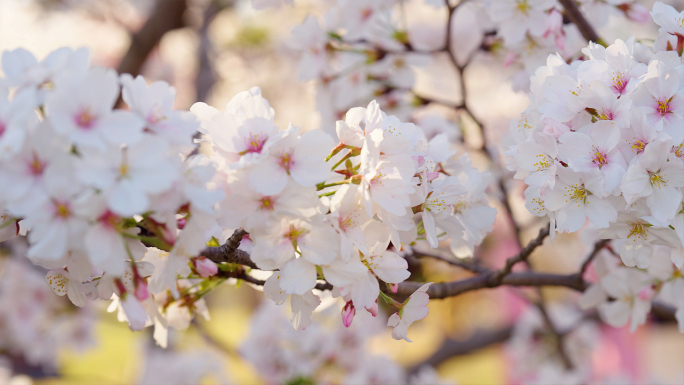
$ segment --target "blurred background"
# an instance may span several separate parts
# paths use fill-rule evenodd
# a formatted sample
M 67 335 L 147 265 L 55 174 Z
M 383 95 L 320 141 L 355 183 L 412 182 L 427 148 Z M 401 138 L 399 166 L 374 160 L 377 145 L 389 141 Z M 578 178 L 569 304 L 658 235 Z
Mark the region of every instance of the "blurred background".
M 318 326 L 295 335 L 282 308 L 274 308 L 258 289 L 248 285 L 222 285 L 207 297 L 210 319 L 196 318 L 186 331 L 172 333 L 168 350 L 155 347 L 150 331 L 134 333 L 112 313 L 107 313 L 105 301 L 90 302 L 86 310 L 76 310 L 65 297 L 56 298 L 44 282 L 44 274 L 25 260 L 0 252 L 0 382 L 49 384 L 212 383 L 254 384 L 274 382 L 257 358 L 256 345 L 266 349 L 291 350 L 301 354 L 324 350 L 328 340 L 346 341 L 374 355 L 386 357 L 399 364 L 412 374 L 424 363 L 435 367 L 440 377 L 449 383 L 470 384 L 519 383 L 529 372 L 541 370 L 551 355 L 548 338 L 541 331 L 542 317 L 526 299 L 537 294 L 533 290 L 505 288 L 484 290 L 430 303 L 430 316 L 410 328 L 411 343 L 393 340 L 383 322 L 389 314 L 377 316 L 375 330 L 357 330 L 358 321 L 345 331 L 339 320 L 340 305 L 323 292 L 323 304 L 316 313 Z M 333 1 L 296 0 L 294 4 L 258 11 L 248 0 L 0 0 L 0 51 L 24 47 L 41 59 L 56 47 L 89 47 L 94 65 L 116 68 L 121 73 L 143 74 L 148 81 L 163 80 L 177 88 L 177 109 L 187 109 L 198 100 L 222 109 L 234 94 L 258 85 L 275 110 L 276 125 L 284 129 L 290 121 L 306 130 L 320 128 L 332 133 L 337 112 L 323 106 L 325 98 L 317 81 L 300 81 L 297 75 L 301 52 L 292 49 L 289 32 L 310 14 L 322 17 Z M 578 294 L 565 289 L 542 289 L 552 317 L 562 330 L 569 329 L 570 350 L 588 361 L 599 384 L 684 384 L 684 339 L 675 323 L 654 319 L 630 335 L 628 328 L 614 329 L 575 308 Z M 524 110 L 528 102 L 525 93 L 514 92 L 510 79 L 521 69 L 503 66 L 501 56 L 477 54 L 466 78 L 472 110 L 487 126 L 490 146 L 499 146 L 512 118 Z M 530 260 L 538 271 L 572 273 L 591 250 L 595 240 L 562 234 L 536 251 Z M 443 57 L 437 57 L 427 66 L 413 68 L 416 91 L 456 103 L 460 102 L 458 78 Z M 507 218 L 499 216 L 493 231 L 475 253 L 489 266 L 498 266 L 518 250 Z M 468 277 L 473 274 L 436 260 L 412 261 L 411 269 L 421 280 L 438 282 Z M 651 24 L 637 24 L 615 17 L 599 30 L 606 41 L 630 36 L 655 37 L 656 27 Z M 416 24 L 415 35 L 426 32 L 420 29 L 444 17 L 418 0 L 406 2 L 409 27 Z M 543 223 L 527 213 L 520 185 L 512 187 L 517 197 L 512 208 L 523 227 L 523 244 L 535 236 Z M 470 124 L 447 111 L 442 114 L 471 146 L 478 147 L 482 137 L 469 134 Z M 284 340 L 263 342 L 265 330 L 283 327 Z M 317 378 L 335 378 L 334 371 L 321 364 Z M 483 155 L 472 151 L 476 167 L 487 168 Z M 557 377 L 538 376 L 539 384 L 554 384 Z M 389 100 L 383 100 L 383 109 L 393 107 Z M 669 1 L 681 10 L 684 2 Z M 352 349 L 337 354 L 354 354 Z M 650 9 L 652 2 L 643 2 Z

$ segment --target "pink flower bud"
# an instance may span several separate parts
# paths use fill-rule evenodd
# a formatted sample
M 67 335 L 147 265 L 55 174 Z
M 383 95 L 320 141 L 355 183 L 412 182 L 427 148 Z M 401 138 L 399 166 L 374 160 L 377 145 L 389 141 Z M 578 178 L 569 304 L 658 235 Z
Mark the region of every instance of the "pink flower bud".
M 564 50 L 565 44 L 565 33 L 563 30 L 563 18 L 562 13 L 556 10 L 552 10 L 548 15 L 545 25 L 546 29 L 543 35 L 545 39 L 550 35 L 554 36 L 555 43 L 559 50 Z
M 641 289 L 638 295 L 639 299 L 646 301 L 650 301 L 654 296 L 655 292 L 651 286 L 648 286 Z
M 376 317 L 378 313 L 378 309 L 377 298 L 375 302 L 370 308 L 366 308 L 367 311 L 374 317 Z
M 352 301 L 348 301 L 350 302 L 347 302 L 342 310 L 342 321 L 344 325 L 344 326 L 348 328 L 351 324 L 353 320 L 353 318 L 355 314 L 355 308 Z
M 136 282 L 138 283 L 137 284 L 135 290 L 134 295 L 139 301 L 143 301 L 149 297 L 149 293 L 147 289 L 147 284 L 145 280 L 141 279 Z
M 651 17 L 648 8 L 647 8 L 641 4 L 637 3 L 630 4 L 625 4 L 626 8 L 624 11 L 626 15 L 630 20 L 642 23 L 645 23 L 651 20 Z
M 173 231 L 165 226 L 166 225 L 161 225 L 160 228 L 162 237 L 165 242 L 170 245 L 174 245 L 175 244 L 176 236 L 175 231 Z
M 201 277 L 206 278 L 214 275 L 218 273 L 218 268 L 216 264 L 212 261 L 203 256 L 200 256 L 193 261 L 196 269 L 198 273 Z
M 397 293 L 398 289 L 398 284 L 388 284 L 389 289 L 393 292 L 391 293 Z
M 184 229 L 184 228 L 187 223 L 187 219 L 185 218 L 180 218 L 178 219 L 177 220 L 177 226 L 180 230 Z
M 505 67 L 511 66 L 510 65 L 516 61 L 518 57 L 517 54 L 511 51 L 510 51 L 505 55 L 503 65 Z

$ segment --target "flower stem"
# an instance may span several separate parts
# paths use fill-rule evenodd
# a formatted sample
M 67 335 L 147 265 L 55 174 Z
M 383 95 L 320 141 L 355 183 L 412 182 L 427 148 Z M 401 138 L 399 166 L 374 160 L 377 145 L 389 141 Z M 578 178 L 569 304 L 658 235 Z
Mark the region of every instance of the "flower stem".
M 351 183 L 351 179 L 347 179 L 342 181 L 328 184 L 324 184 L 322 183 L 317 185 L 317 191 L 330 187 L 342 185 Z
M 402 310 L 403 308 L 403 304 L 397 301 L 380 291 L 380 295 L 387 304 L 392 307 L 398 310 Z

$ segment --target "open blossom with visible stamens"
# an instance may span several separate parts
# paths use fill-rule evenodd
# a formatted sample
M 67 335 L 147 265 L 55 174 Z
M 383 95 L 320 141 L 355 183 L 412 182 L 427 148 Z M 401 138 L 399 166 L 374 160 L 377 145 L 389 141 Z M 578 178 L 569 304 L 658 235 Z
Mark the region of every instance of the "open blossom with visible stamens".
M 599 121 L 590 126 L 587 134 L 576 132 L 569 132 L 560 136 L 558 140 L 562 143 L 559 148 L 560 158 L 570 166 L 576 172 L 590 172 L 599 169 L 603 177 L 603 191 L 609 195 L 617 192 L 627 165 L 622 155 L 616 148 L 620 138 L 620 131 L 616 123 L 608 121 Z
M 600 228 L 608 227 L 610 222 L 616 221 L 617 211 L 607 199 L 603 198 L 603 190 L 601 186 L 601 174 L 597 169 L 592 172 L 579 173 L 562 167 L 558 172 L 558 180 L 554 189 L 546 193 L 545 206 L 552 211 L 557 211 L 556 224 L 559 232 L 573 232 L 579 230 L 584 224 L 587 218 L 596 226 Z
M 249 186 L 259 193 L 267 195 L 279 194 L 286 186 L 290 177 L 301 186 L 310 187 L 325 180 L 330 173 L 329 167 L 324 160 L 329 151 L 334 145 L 330 136 L 319 130 L 308 131 L 300 135 L 300 127 L 291 127 L 279 134 L 276 140 L 269 144 L 268 153 L 262 161 L 255 165 L 249 172 Z
M 652 215 L 660 221 L 668 221 L 674 218 L 676 211 L 682 200 L 682 193 L 679 188 L 684 187 L 684 162 L 669 151 L 671 145 L 671 141 L 659 141 L 648 144 L 642 155 L 629 167 L 622 180 L 621 189 L 629 205 L 639 199 L 646 198 L 646 203 L 651 210 Z
M 634 104 L 643 110 L 648 120 L 657 130 L 666 132 L 676 143 L 684 139 L 684 131 L 680 128 L 684 126 L 684 90 L 681 90 L 680 82 L 681 74 L 676 68 L 670 68 L 664 61 L 654 60 L 649 65 L 645 79 L 633 96 Z
M 107 197 L 107 205 L 115 213 L 123 217 L 129 217 L 147 210 L 150 204 L 149 195 L 159 193 L 169 188 L 174 180 L 178 177 L 176 168 L 165 157 L 168 146 L 164 143 L 146 135 L 144 139 L 138 144 L 122 148 L 110 147 L 107 152 L 84 151 L 83 160 L 77 163 L 77 176 L 82 182 L 101 190 Z
M 529 185 L 540 187 L 547 185 L 552 187 L 555 183 L 556 177 L 558 150 L 556 139 L 543 133 L 538 133 L 533 135 L 533 140 L 526 141 L 518 146 L 515 155 L 515 159 L 519 167 L 530 174 L 524 181 Z
M 70 142 L 79 147 L 105 150 L 108 144 L 118 145 L 127 143 L 132 144 L 141 140 L 144 121 L 129 111 L 119 110 L 112 110 L 119 94 L 117 77 L 114 71 L 97 68 L 93 68 L 82 74 L 75 75 L 62 81 L 67 83 L 46 97 L 46 109 L 51 127 L 58 133 L 68 138 Z
M 193 133 L 196 132 L 198 124 L 192 115 L 187 112 L 173 109 L 173 104 L 176 94 L 175 88 L 169 86 L 166 82 L 158 81 L 153 83 L 148 86 L 143 77 L 139 75 L 135 79 L 128 74 L 121 74 L 120 79 L 122 86 L 122 98 L 129 106 L 132 112 L 145 121 L 145 130 L 179 145 L 190 145 Z
M 619 213 L 616 222 L 611 224 L 608 228 L 600 229 L 598 233 L 601 238 L 606 239 L 624 239 L 619 250 L 620 256 L 625 265 L 631 267 L 636 266 L 640 268 L 647 268 L 653 251 L 653 245 L 660 245 L 676 247 L 678 242 L 677 236 L 673 230 L 667 227 L 662 227 L 656 226 L 641 218 L 645 215 L 643 211 L 633 210 Z
M 10 102 L 8 98 L 8 91 L 0 86 L 0 164 L 18 153 L 24 144 L 24 142 L 35 126 L 38 120 L 36 115 L 33 109 L 36 103 L 34 94 L 27 90 L 19 91 Z

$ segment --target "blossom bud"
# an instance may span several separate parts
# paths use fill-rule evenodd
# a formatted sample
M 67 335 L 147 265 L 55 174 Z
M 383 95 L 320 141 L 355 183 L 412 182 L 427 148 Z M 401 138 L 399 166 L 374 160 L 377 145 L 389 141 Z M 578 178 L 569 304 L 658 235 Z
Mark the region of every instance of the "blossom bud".
M 370 308 L 366 308 L 367 311 L 374 317 L 376 317 L 378 313 L 378 309 L 377 298 L 375 302 Z
M 398 284 L 387 284 L 391 292 L 396 294 L 398 290 Z
M 136 289 L 135 287 L 134 295 L 139 301 L 143 301 L 149 297 L 149 293 L 147 289 L 147 282 L 143 279 L 142 278 L 137 281 Z
M 193 262 L 196 270 L 201 277 L 206 278 L 217 274 L 218 270 L 218 266 L 212 261 L 203 256 L 201 256 L 193 260 Z
M 181 218 L 177 219 L 177 226 L 179 230 L 185 229 L 184 228 L 187 223 L 187 219 L 185 218 Z
M 353 320 L 353 318 L 355 314 L 355 308 L 352 301 L 348 301 L 350 302 L 347 302 L 342 310 L 342 321 L 344 325 L 344 326 L 348 328 L 351 324 Z M 376 306 L 377 308 L 377 304 L 376 302 Z
M 509 66 L 517 60 L 518 56 L 515 52 L 511 51 L 510 51 L 505 55 L 503 65 L 505 67 L 507 67 Z
M 655 292 L 653 288 L 650 286 L 648 286 L 641 289 L 638 295 L 639 299 L 646 301 L 650 301 L 654 296 Z
M 650 11 L 646 7 L 641 4 L 635 3 L 630 4 L 623 4 L 618 6 L 625 14 L 630 20 L 641 23 L 645 23 L 651 20 Z

